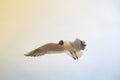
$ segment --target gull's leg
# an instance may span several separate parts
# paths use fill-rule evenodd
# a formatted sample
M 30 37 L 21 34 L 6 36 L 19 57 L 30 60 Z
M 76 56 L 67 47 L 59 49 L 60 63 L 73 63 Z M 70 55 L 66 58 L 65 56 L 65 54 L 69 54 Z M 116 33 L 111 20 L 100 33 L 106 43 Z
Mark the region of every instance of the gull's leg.
M 74 60 L 77 60 L 75 59 L 77 58 L 73 57 Z
M 79 59 L 77 55 L 76 51 L 74 51 L 74 56 L 75 54 L 76 59 Z
M 74 60 L 76 60 L 76 56 L 75 58 L 74 53 L 70 52 Z

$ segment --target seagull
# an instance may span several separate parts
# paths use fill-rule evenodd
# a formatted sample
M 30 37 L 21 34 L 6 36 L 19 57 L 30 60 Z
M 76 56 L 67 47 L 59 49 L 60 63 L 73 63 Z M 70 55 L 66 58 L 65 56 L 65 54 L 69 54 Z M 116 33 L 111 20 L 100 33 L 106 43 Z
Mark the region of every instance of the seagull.
M 78 55 L 80 52 L 80 51 L 85 49 L 86 45 L 85 41 L 80 40 L 80 39 L 77 38 L 73 41 L 65 41 L 61 40 L 57 43 L 48 43 L 44 45 L 39 47 L 36 49 L 31 51 L 26 54 L 23 55 L 28 56 L 34 57 L 41 56 L 42 56 L 46 54 L 50 54 L 61 53 L 65 53 L 67 50 L 68 54 L 69 52 L 70 54 L 73 58 L 74 60 L 79 59 Z

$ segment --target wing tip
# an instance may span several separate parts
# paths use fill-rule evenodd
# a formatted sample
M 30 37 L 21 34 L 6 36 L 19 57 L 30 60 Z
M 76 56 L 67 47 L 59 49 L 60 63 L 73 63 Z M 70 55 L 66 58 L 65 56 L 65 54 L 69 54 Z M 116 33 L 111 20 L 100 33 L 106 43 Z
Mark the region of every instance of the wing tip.
M 24 54 L 24 56 L 31 56 L 28 54 Z

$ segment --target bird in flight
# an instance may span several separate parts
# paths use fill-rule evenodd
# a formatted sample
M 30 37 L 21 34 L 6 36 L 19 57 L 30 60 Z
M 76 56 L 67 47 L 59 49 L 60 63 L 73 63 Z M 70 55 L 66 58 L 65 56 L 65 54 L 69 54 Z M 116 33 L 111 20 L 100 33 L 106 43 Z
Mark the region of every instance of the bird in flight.
M 85 49 L 86 45 L 85 41 L 80 40 L 80 39 L 77 38 L 73 41 L 65 41 L 61 40 L 57 43 L 48 43 L 42 46 L 41 46 L 34 50 L 29 52 L 29 53 L 23 55 L 28 56 L 34 57 L 41 56 L 42 56 L 46 54 L 50 54 L 61 53 L 65 53 L 66 51 L 70 53 L 70 54 L 73 58 L 74 60 L 79 59 L 78 53 L 79 55 L 80 51 Z

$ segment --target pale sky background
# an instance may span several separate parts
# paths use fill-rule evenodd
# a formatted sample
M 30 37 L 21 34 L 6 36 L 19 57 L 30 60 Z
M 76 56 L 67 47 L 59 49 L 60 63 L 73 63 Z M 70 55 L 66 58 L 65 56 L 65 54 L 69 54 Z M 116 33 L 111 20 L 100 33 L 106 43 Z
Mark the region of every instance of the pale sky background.
M 119 7 L 120 1 L 118 0 L 1 0 L 0 3 L 0 60 L 0 80 L 120 80 L 120 24 L 120 5 Z M 75 61 L 69 56 L 65 54 L 47 55 L 37 58 L 25 57 L 24 54 L 46 43 L 51 42 L 58 42 L 60 39 L 73 41 L 76 38 L 78 38 L 86 41 L 87 45 L 86 49 L 83 53 L 83 56 L 79 60 Z

